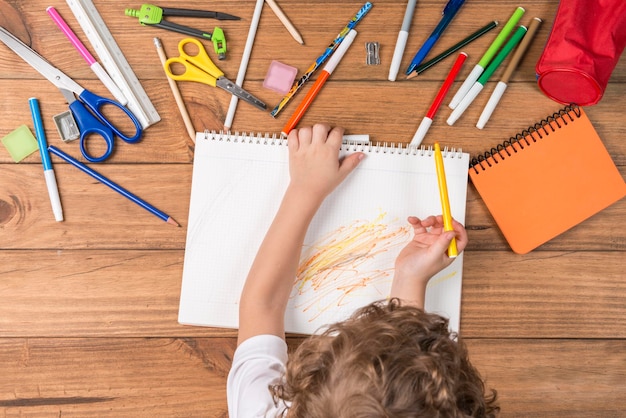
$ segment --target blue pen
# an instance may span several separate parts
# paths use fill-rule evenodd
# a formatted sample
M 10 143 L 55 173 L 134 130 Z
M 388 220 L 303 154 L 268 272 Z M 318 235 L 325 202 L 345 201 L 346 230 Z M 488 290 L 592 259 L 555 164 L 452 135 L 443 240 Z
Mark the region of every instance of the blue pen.
M 415 55 L 406 71 L 406 75 L 412 73 L 417 66 L 422 62 L 455 16 L 466 0 L 449 0 L 444 9 L 442 18 L 429 37 Z
M 63 214 L 55 174 L 51 162 L 47 147 L 47 143 L 43 126 L 43 122 L 41 116 L 39 104 L 37 99 L 33 97 L 29 99 L 29 104 L 35 130 L 44 171 L 44 175 L 54 215 L 56 221 L 63 221 Z

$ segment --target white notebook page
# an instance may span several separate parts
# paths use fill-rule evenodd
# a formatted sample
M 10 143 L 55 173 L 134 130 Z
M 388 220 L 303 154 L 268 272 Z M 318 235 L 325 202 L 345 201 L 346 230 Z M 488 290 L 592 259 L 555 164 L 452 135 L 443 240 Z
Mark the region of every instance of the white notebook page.
M 441 213 L 433 151 L 371 146 L 356 146 L 367 155 L 354 172 L 327 198 L 313 220 L 305 239 L 299 270 L 286 314 L 286 332 L 312 334 L 325 325 L 345 319 L 361 306 L 388 297 L 392 279 L 394 261 L 398 253 L 413 236 L 406 218 L 411 215 L 422 217 Z M 287 145 L 281 140 L 262 138 L 246 139 L 199 133 L 196 144 L 187 237 L 178 321 L 183 324 L 236 328 L 238 324 L 238 302 L 242 288 L 252 262 L 278 207 L 289 180 Z M 459 327 L 463 257 L 462 253 L 454 263 L 429 281 L 425 309 L 450 318 L 450 328 L 457 332 Z M 452 215 L 462 223 L 465 218 L 469 154 L 450 151 L 444 158 Z M 354 151 L 344 144 L 342 155 Z

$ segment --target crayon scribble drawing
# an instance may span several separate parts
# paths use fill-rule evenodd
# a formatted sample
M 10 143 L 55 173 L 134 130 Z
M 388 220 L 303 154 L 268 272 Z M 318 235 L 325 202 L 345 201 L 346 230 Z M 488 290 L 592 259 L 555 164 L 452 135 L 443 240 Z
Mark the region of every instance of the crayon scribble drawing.
M 393 262 L 397 253 L 408 241 L 412 233 L 410 226 L 399 226 L 397 221 L 384 219 L 388 216 L 382 212 L 372 220 L 356 220 L 347 225 L 339 227 L 303 249 L 292 298 L 296 298 L 295 307 L 310 315 L 309 321 L 313 321 L 328 309 L 344 305 L 352 298 L 356 298 L 365 293 L 371 299 L 373 294 L 378 300 L 386 297 L 393 275 Z M 381 258 L 387 260 L 381 263 Z M 362 291 L 367 287 L 367 293 Z

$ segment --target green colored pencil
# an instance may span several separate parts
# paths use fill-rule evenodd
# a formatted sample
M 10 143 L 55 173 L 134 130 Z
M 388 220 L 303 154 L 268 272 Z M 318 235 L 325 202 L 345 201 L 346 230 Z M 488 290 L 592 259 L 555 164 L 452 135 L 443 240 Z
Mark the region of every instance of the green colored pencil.
M 498 25 L 498 21 L 493 21 L 486 25 L 443 52 L 430 60 L 418 66 L 412 73 L 407 76 L 407 80 L 420 74 L 449 56 L 493 29 Z

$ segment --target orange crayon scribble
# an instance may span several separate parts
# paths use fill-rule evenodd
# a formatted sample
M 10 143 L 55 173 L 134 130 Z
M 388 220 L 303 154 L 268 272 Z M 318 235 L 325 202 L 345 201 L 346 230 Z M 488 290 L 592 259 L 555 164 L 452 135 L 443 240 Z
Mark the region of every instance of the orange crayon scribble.
M 295 286 L 296 292 L 294 296 L 298 297 L 297 306 L 305 312 L 312 311 L 313 320 L 330 308 L 346 304 L 349 297 L 355 297 L 367 288 L 368 295 L 378 292 L 380 297 L 385 297 L 386 286 L 379 290 L 378 285 L 390 282 L 393 272 L 393 263 L 384 268 L 375 268 L 371 262 L 375 258 L 403 246 L 411 232 L 409 226 L 394 226 L 385 221 L 386 213 L 382 212 L 373 220 L 355 220 L 351 224 L 337 228 L 304 249 L 297 275 Z

